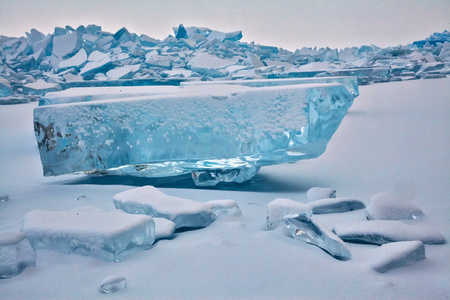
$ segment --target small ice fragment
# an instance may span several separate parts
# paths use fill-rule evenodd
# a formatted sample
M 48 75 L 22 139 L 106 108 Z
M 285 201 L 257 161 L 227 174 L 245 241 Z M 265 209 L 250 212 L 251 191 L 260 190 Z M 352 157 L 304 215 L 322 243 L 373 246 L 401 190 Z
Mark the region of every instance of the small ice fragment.
M 0 279 L 10 278 L 18 275 L 24 271 L 27 267 L 36 265 L 36 253 L 26 236 L 26 235 L 20 232 L 10 231 L 0 231 Z
M 335 198 L 336 196 L 336 190 L 330 188 L 314 187 L 308 190 L 306 194 L 306 202 L 328 198 Z
M 370 202 L 366 209 L 366 213 L 367 219 L 374 220 L 390 220 L 413 219 L 421 219 L 425 218 L 425 216 L 421 209 L 410 203 L 400 198 L 394 194 L 386 192 L 382 192 L 375 195 L 371 197 Z
M 319 214 L 338 213 L 356 210 L 365 208 L 364 203 L 359 200 L 352 198 L 346 198 L 340 197 L 338 198 L 329 198 L 317 200 L 308 203 L 312 208 L 312 212 L 315 214 Z
M 425 259 L 425 249 L 424 244 L 420 241 L 405 241 L 399 242 L 389 243 L 381 246 L 375 250 L 374 255 L 372 259 L 369 264 L 372 268 L 378 272 L 383 273 L 395 268 L 410 265 L 420 260 Z
M 77 200 L 85 199 L 88 198 L 84 195 L 81 195 L 77 197 Z
M 444 236 L 429 226 L 421 222 L 417 223 L 394 220 L 373 220 L 371 221 L 363 221 L 343 222 L 336 224 L 333 228 L 333 232 L 337 234 L 342 240 L 349 242 L 376 244 L 380 245 L 387 243 L 401 241 L 408 241 L 419 240 L 427 244 L 442 244 L 446 242 Z
M 5 202 L 9 200 L 9 195 L 7 194 L 0 194 L 0 202 Z
M 176 224 L 173 222 L 165 218 L 153 218 L 153 219 L 155 223 L 155 240 L 158 240 L 172 237 L 173 234 L 176 228 Z
M 149 215 L 153 217 L 160 217 L 168 219 L 172 221 L 176 224 L 176 228 L 186 227 L 195 228 L 199 228 L 208 226 L 215 220 L 215 216 L 212 210 L 206 204 L 187 199 L 167 195 L 151 185 L 128 190 L 115 195 L 112 200 L 117 208 L 131 214 L 140 214 Z
M 287 215 L 284 219 L 284 223 L 291 235 L 294 239 L 301 240 L 307 243 L 315 245 L 321 248 L 337 259 L 343 260 L 347 260 L 351 258 L 351 253 L 350 251 L 343 241 L 330 230 L 324 226 L 317 223 L 312 220 L 307 216 L 303 215 L 292 217 Z
M 284 216 L 291 215 L 303 215 L 312 216 L 312 211 L 310 206 L 306 204 L 289 199 L 285 198 L 277 198 L 269 203 L 267 209 L 266 224 L 268 229 L 273 229 L 279 226 L 282 222 Z
M 107 277 L 103 280 L 101 285 L 100 288 L 100 292 L 106 294 L 114 293 L 125 288 L 127 283 L 127 281 L 125 277 L 114 275 Z
M 243 215 L 237 203 L 233 200 L 213 200 L 205 203 L 206 205 L 210 207 L 216 217 L 220 215 L 225 215 L 234 216 L 238 217 Z

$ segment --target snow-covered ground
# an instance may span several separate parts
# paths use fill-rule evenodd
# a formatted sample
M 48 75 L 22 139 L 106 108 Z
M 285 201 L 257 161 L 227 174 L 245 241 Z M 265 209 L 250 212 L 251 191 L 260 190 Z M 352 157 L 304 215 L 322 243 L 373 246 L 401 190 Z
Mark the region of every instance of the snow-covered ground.
M 17 277 L 0 280 L 0 299 L 104 299 L 109 298 L 136 299 L 419 299 L 447 299 L 450 295 L 450 247 L 448 243 L 443 245 L 425 245 L 426 258 L 412 265 L 380 273 L 371 269 L 371 261 L 379 246 L 347 243 L 353 258 L 346 261 L 337 260 L 317 247 L 289 238 L 279 229 L 269 231 L 266 227 L 267 204 L 276 198 L 287 198 L 304 202 L 308 188 L 318 186 L 337 189 L 337 197 L 354 197 L 368 204 L 370 197 L 379 192 L 393 192 L 422 209 L 432 227 L 450 239 L 450 161 L 448 149 L 450 145 L 450 79 L 437 79 L 387 83 L 360 87 L 360 93 L 323 155 L 317 159 L 263 168 L 251 183 L 212 189 L 196 189 L 189 178 L 179 178 L 175 181 L 123 177 L 115 178 L 92 178 L 82 175 L 74 175 L 44 178 L 33 130 L 32 111 L 36 103 L 0 107 L 0 194 L 9 194 L 9 201 L 0 203 L 0 230 L 19 229 L 22 216 L 34 209 L 67 211 L 75 207 L 90 205 L 106 211 L 114 210 L 113 195 L 135 187 L 149 184 L 157 186 L 166 194 L 205 202 L 210 200 L 231 199 L 239 203 L 243 216 L 220 218 L 207 228 L 177 233 L 173 239 L 158 241 L 150 250 L 138 252 L 125 261 L 116 263 L 78 255 L 66 255 L 49 250 L 37 250 L 37 267 L 30 267 Z M 314 215 L 313 219 L 329 227 L 340 221 L 365 220 L 364 209 L 340 214 Z M 111 274 L 127 278 L 127 287 L 115 294 L 105 295 L 98 292 L 103 280 Z

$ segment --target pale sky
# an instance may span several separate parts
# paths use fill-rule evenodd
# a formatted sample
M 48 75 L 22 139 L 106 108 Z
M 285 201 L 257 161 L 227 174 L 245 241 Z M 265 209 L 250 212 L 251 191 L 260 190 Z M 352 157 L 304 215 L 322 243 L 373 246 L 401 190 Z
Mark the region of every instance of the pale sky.
M 450 0 L 246 0 L 176 0 L 41 0 L 0 0 L 0 35 L 11 36 L 23 36 L 33 27 L 44 33 L 53 33 L 55 27 L 69 25 L 75 28 L 81 25 L 95 24 L 102 26 L 103 30 L 113 33 L 125 26 L 130 32 L 148 35 L 155 38 L 162 39 L 173 33 L 172 27 L 179 25 L 205 27 L 221 31 L 243 30 L 243 41 L 280 47 L 293 51 L 298 48 L 315 46 L 322 47 L 340 48 L 373 44 L 383 47 L 410 43 L 416 40 L 425 38 L 434 32 L 450 31 Z

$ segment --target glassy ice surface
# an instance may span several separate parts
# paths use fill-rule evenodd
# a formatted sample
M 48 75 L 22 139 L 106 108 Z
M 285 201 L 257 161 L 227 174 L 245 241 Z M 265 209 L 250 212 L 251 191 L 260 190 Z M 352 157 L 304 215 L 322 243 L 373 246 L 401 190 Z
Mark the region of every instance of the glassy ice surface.
M 351 258 L 351 252 L 342 240 L 331 231 L 325 227 L 315 222 L 307 216 L 303 215 L 291 217 L 287 215 L 284 219 L 284 223 L 291 235 L 294 239 L 301 240 L 307 243 L 315 245 L 321 248 L 337 259 L 343 260 L 347 260 Z
M 120 211 L 114 212 L 92 212 L 81 210 L 73 210 L 71 211 L 32 211 L 26 214 L 23 219 L 22 230 L 27 236 L 32 244 L 36 249 L 41 248 L 51 249 L 68 254 L 72 253 L 95 257 L 112 261 L 119 261 L 124 260 L 132 253 L 138 250 L 148 250 L 155 240 L 155 226 L 152 217 L 141 215 L 131 215 Z
M 158 218 L 165 218 L 171 220 L 176 224 L 176 228 L 181 228 L 185 227 L 196 228 L 205 227 L 211 224 L 215 219 L 215 215 L 211 206 L 206 204 L 183 198 L 167 195 L 152 186 L 144 186 L 119 193 L 113 197 L 114 205 L 119 209 L 131 214 L 143 214 Z
M 366 221 L 344 222 L 336 224 L 333 228 L 333 232 L 343 240 L 349 242 L 362 243 L 377 244 L 379 245 L 392 242 L 405 241 L 412 241 L 416 240 L 428 244 L 441 244 L 445 243 L 445 239 L 443 235 L 428 225 L 421 222 L 410 222 L 387 220 L 375 220 L 371 221 Z
M 223 215 L 239 217 L 239 216 L 243 216 L 241 210 L 235 200 L 212 200 L 205 203 L 213 212 L 216 217 Z
M 121 276 L 112 275 L 105 278 L 102 282 L 100 288 L 100 292 L 106 294 L 114 293 L 125 288 L 126 288 L 127 282 L 126 278 Z
M 418 261 L 425 259 L 425 249 L 424 244 L 420 241 L 405 241 L 403 242 L 396 242 L 385 244 L 376 249 L 370 262 L 371 267 L 378 272 L 383 273 L 396 268 L 410 265 Z
M 35 131 L 45 175 L 50 176 L 78 172 L 155 177 L 171 176 L 194 172 L 193 176 L 195 183 L 209 185 L 222 181 L 240 182 L 247 180 L 256 174 L 258 167 L 318 157 L 325 151 L 328 142 L 338 127 L 353 101 L 353 97 L 343 85 L 335 83 L 325 83 L 253 88 L 242 86 L 214 85 L 197 88 L 191 93 L 145 96 L 56 105 L 40 106 L 34 110 Z
M 308 205 L 312 208 L 312 212 L 315 214 L 341 213 L 344 212 L 362 209 L 366 208 L 362 201 L 356 199 L 350 198 L 338 197 L 340 198 L 327 198 L 308 202 Z
M 25 234 L 13 231 L 0 231 L 0 279 L 4 279 L 14 277 L 23 272 L 27 267 L 36 265 L 36 254 L 35 250 L 30 243 Z
M 306 204 L 289 199 L 285 198 L 278 198 L 268 203 L 267 209 L 266 224 L 268 229 L 273 229 L 279 226 L 283 222 L 283 218 L 288 215 L 303 215 L 312 216 L 312 211 L 310 206 Z
M 368 219 L 375 220 L 390 220 L 413 219 L 421 219 L 426 218 L 422 210 L 416 206 L 409 202 L 400 198 L 394 194 L 386 192 L 382 192 L 375 195 L 371 197 L 370 202 L 366 209 L 366 215 Z

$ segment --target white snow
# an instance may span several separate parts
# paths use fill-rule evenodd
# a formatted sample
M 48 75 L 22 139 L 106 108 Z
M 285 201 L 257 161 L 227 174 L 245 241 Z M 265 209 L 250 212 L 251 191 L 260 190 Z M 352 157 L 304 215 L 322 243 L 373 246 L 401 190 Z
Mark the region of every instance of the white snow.
M 176 228 L 176 224 L 170 220 L 169 220 L 165 218 L 153 218 L 153 219 L 155 223 L 155 240 L 158 240 L 172 237 Z
M 369 264 L 372 268 L 378 272 L 383 273 L 395 268 L 410 265 L 420 260 L 425 259 L 425 248 L 424 244 L 420 241 L 406 241 L 402 242 L 397 242 L 385 244 L 374 250 L 373 256 Z
M 383 192 L 375 195 L 371 197 L 370 202 L 366 209 L 366 215 L 368 219 L 375 220 L 390 220 L 413 219 L 420 219 L 425 217 L 425 216 L 421 209 L 414 205 L 400 198 L 392 193 Z
M 267 204 L 277 198 L 289 198 L 300 202 L 305 200 L 307 190 L 313 186 L 333 187 L 339 194 L 360 199 L 367 203 L 371 196 L 382 191 L 388 191 L 412 202 L 426 213 L 428 223 L 448 240 L 450 236 L 449 202 L 450 162 L 448 158 L 450 118 L 449 79 L 435 79 L 385 83 L 360 87 L 360 93 L 322 156 L 292 164 L 264 167 L 251 183 L 216 189 L 195 189 L 191 181 L 184 178 L 157 180 L 103 177 L 95 178 L 79 175 L 44 177 L 34 136 L 32 111 L 36 103 L 0 107 L 0 193 L 10 195 L 10 201 L 0 203 L 0 229 L 19 231 L 21 218 L 32 209 L 68 211 L 75 207 L 90 205 L 105 211 L 114 210 L 113 195 L 138 186 L 152 184 L 168 195 L 204 202 L 219 199 L 232 199 L 239 205 L 243 216 L 238 218 L 220 218 L 204 229 L 177 233 L 171 240 L 159 240 L 150 250 L 137 253 L 125 261 L 116 263 L 78 255 L 67 255 L 44 249 L 38 250 L 37 266 L 25 269 L 23 273 L 11 279 L 0 280 L 1 299 L 103 299 L 110 296 L 99 293 L 100 282 L 109 275 L 117 274 L 128 279 L 127 288 L 113 295 L 126 299 L 282 299 L 444 299 L 449 297 L 450 244 L 426 245 L 427 260 L 382 274 L 369 269 L 368 264 L 378 246 L 347 243 L 353 258 L 345 262 L 336 260 L 320 249 L 267 230 L 265 223 Z M 313 215 L 313 219 L 330 228 L 341 221 L 365 221 L 364 209 L 340 214 Z

